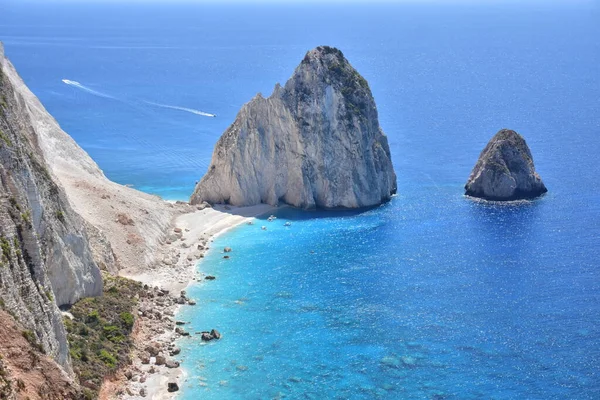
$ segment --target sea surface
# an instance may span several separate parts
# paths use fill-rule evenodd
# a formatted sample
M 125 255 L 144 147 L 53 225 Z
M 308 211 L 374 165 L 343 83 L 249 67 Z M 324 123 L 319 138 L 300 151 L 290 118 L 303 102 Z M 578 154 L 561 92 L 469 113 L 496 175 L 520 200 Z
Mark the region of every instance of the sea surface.
M 285 82 L 308 49 L 323 44 L 338 46 L 369 83 L 378 106 L 381 124 L 389 139 L 400 193 L 384 206 L 358 212 L 307 212 L 280 208 L 273 223 L 262 218 L 218 237 L 199 269 L 218 278 L 188 289 L 199 305 L 184 308 L 176 318 L 188 321 L 191 338 L 180 340 L 181 358 L 188 375 L 180 390 L 179 399 L 357 398 L 362 399 L 600 399 L 600 36 L 600 7 L 597 1 L 474 3 L 439 2 L 384 4 L 245 5 L 132 3 L 32 3 L 9 0 L 0 4 L 0 41 L 25 81 L 64 128 L 96 160 L 109 178 L 168 199 L 187 199 L 209 164 L 214 143 L 235 117 L 240 107 L 257 93 L 270 94 L 276 82 Z M 502 128 L 513 128 L 525 136 L 549 193 L 540 200 L 501 205 L 473 201 L 463 197 L 463 186 L 480 152 L 492 135 Z M 194 332 L 215 328 L 223 334 L 222 340 L 203 344 Z M 222 247 L 232 247 L 231 259 L 223 259 Z

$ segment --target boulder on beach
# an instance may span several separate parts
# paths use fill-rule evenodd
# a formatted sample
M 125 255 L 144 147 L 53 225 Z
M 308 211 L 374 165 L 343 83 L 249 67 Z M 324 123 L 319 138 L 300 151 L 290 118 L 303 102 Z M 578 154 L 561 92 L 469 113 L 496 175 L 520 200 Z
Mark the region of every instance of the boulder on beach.
M 179 387 L 177 383 L 172 381 L 170 382 L 168 382 L 168 392 L 175 392 L 179 390 Z
M 547 192 L 546 188 L 540 177 L 535 170 L 533 159 L 529 148 L 523 137 L 513 130 L 502 129 L 492 138 L 482 152 L 465 185 L 465 195 L 495 201 L 506 201 L 535 198 Z

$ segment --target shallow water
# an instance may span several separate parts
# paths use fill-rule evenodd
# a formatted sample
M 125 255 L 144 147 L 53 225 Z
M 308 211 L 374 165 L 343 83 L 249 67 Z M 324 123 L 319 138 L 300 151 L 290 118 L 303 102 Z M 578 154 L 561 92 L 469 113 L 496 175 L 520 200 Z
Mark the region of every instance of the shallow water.
M 189 290 L 199 305 L 184 308 L 178 318 L 191 320 L 190 331 L 218 328 L 224 339 L 204 346 L 195 335 L 182 341 L 182 359 L 190 378 L 182 386 L 181 399 L 293 398 L 488 399 L 600 399 L 599 257 L 600 221 L 600 82 L 599 9 L 596 1 L 501 5 L 424 5 L 281 7 L 195 5 L 38 5 L 31 7 L 9 0 L 0 20 L 0 38 L 22 77 L 64 128 L 90 153 L 111 179 L 172 199 L 185 199 L 208 166 L 214 142 L 234 118 L 239 107 L 259 91 L 269 95 L 276 81 L 284 82 L 307 50 L 322 43 L 340 47 L 372 88 L 398 176 L 399 195 L 382 207 L 358 213 L 303 212 L 282 208 L 276 221 L 240 227 L 217 239 L 200 269 L 218 278 Z M 464 199 L 462 187 L 483 146 L 496 131 L 507 126 L 524 134 L 549 193 L 538 201 L 499 206 Z M 228 261 L 218 251 L 226 245 L 234 248 Z M 157 104 L 216 114 L 215 118 Z
M 188 293 L 199 301 L 197 308 L 186 307 L 177 318 L 192 321 L 185 328 L 192 332 L 215 328 L 223 334 L 222 340 L 204 345 L 197 336 L 181 340 L 183 365 L 190 373 L 180 399 L 267 398 L 287 396 L 291 398 L 486 398 L 503 399 L 598 398 L 599 392 L 600 330 L 595 317 L 600 312 L 597 237 L 597 223 L 572 224 L 556 212 L 561 200 L 551 195 L 537 201 L 508 206 L 487 205 L 463 198 L 450 187 L 417 203 L 399 195 L 390 204 L 362 213 L 309 213 L 283 208 L 274 222 L 258 221 L 254 226 L 242 226 L 216 239 L 200 271 L 218 276 L 216 280 L 192 288 Z M 223 259 L 222 247 L 232 246 L 231 259 Z M 568 238 L 578 237 L 576 247 Z

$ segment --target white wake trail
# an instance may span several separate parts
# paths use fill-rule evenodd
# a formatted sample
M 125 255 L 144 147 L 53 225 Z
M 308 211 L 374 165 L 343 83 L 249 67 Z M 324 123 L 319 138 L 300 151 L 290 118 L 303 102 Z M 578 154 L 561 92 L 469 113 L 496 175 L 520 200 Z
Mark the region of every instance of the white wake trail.
M 176 106 L 157 103 L 146 101 L 144 101 L 145 103 L 159 107 L 164 108 L 178 110 L 187 112 L 192 113 L 198 115 L 209 117 L 216 117 L 216 114 L 207 113 L 199 110 L 183 107 Z
M 79 82 L 66 79 L 63 79 L 62 82 L 68 85 L 76 87 L 89 93 L 97 96 L 111 99 L 115 99 L 114 97 L 104 93 L 96 91 L 81 84 Z

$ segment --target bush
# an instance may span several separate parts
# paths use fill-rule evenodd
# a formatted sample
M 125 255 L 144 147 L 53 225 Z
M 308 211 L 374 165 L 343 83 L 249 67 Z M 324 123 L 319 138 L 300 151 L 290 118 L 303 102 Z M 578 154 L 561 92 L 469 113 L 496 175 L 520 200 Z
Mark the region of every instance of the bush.
M 98 310 L 93 310 L 87 315 L 86 322 L 89 323 L 95 323 L 99 322 L 99 318 L 100 319 Z
M 114 343 L 122 343 L 125 339 L 125 337 L 121 331 L 121 328 L 118 327 L 114 325 L 106 325 L 102 327 L 103 331 L 103 335 L 110 341 Z
M 29 210 L 25 211 L 27 212 L 21 213 L 21 217 L 25 223 L 28 225 L 26 226 L 31 226 L 31 214 Z
M 12 144 L 10 139 L 1 129 L 0 132 L 0 139 L 2 139 L 6 145 L 7 146 L 12 146 Z
M 133 327 L 134 321 L 134 316 L 129 312 L 123 312 L 120 314 L 120 318 L 123 325 L 126 329 L 130 329 Z
M 115 367 L 117 363 L 117 359 L 107 351 L 103 349 L 99 352 L 99 356 L 102 361 L 108 366 L 112 368 L 114 368 Z
M 0 239 L 0 246 L 2 250 L 2 254 L 4 258 L 8 261 L 11 259 L 11 248 L 10 243 L 6 238 L 2 237 Z
M 57 212 L 56 210 L 56 217 L 59 221 L 64 222 L 65 220 L 64 212 L 62 210 L 58 210 Z
M 31 346 L 35 348 L 41 352 L 44 352 L 43 348 L 41 344 L 37 342 L 37 339 L 34 333 L 30 330 L 23 330 L 22 332 L 22 336 L 28 341 Z
M 74 304 L 70 310 L 75 319 L 65 318 L 65 324 L 73 368 L 80 382 L 92 382 L 99 387 L 105 376 L 113 373 L 121 366 L 126 364 L 129 360 L 129 354 L 133 344 L 131 336 L 131 331 L 135 321 L 134 312 L 136 305 L 136 295 L 142 292 L 142 285 L 138 282 L 119 277 L 104 275 L 104 294 L 100 297 L 83 299 Z M 97 392 L 90 389 L 86 394 L 86 398 L 97 398 Z

